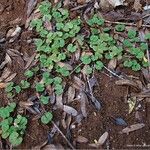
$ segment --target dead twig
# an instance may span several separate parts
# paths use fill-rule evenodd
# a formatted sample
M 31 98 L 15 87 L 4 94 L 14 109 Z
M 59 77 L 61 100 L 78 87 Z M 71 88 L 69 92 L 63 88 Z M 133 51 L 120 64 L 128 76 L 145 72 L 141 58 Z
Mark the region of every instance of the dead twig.
M 105 20 L 105 23 L 114 24 L 120 24 L 130 26 L 137 26 L 137 24 L 131 23 L 118 22 L 116 22 Z M 150 25 L 142 25 L 142 27 L 145 27 L 150 28 Z
M 109 69 L 105 66 L 104 67 L 105 69 L 113 75 L 121 79 L 125 79 L 121 77 L 114 72 Z
M 75 67 L 70 73 L 71 76 L 73 72 L 74 74 L 74 71 L 80 67 L 83 63 L 81 63 Z
M 75 150 L 75 148 L 73 146 L 62 132 L 56 124 L 52 121 L 52 123 L 54 126 L 62 136 L 66 141 L 71 148 Z

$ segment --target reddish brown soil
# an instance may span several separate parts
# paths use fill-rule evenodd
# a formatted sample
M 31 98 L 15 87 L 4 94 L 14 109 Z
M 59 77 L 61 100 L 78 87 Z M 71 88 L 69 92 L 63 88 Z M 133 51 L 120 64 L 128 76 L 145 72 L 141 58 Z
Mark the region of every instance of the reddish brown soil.
M 142 103 L 141 113 L 143 117 L 143 121 L 146 125 L 144 128 L 133 132 L 128 135 L 124 134 L 117 134 L 124 128 L 114 124 L 111 120 L 112 117 L 122 117 L 130 125 L 137 123 L 135 119 L 135 110 L 129 116 L 128 111 L 128 105 L 125 100 L 125 97 L 127 93 L 127 87 L 117 86 L 115 83 L 116 78 L 113 77 L 111 78 L 106 75 L 102 73 L 97 73 L 96 76 L 98 80 L 98 87 L 94 89 L 94 94 L 102 103 L 102 107 L 101 111 L 97 112 L 92 106 L 88 106 L 88 117 L 81 122 L 83 123 L 72 130 L 72 137 L 74 138 L 80 135 L 86 137 L 89 141 L 89 143 L 93 143 L 95 139 L 97 140 L 105 131 L 109 131 L 109 137 L 107 143 L 103 148 L 108 148 L 107 145 L 112 149 L 140 149 L 144 148 L 146 149 L 150 149 L 150 103 Z M 19 18 L 22 20 L 19 23 L 19 25 L 23 26 L 25 21 L 26 1 L 24 0 L 1 0 L 0 3 L 4 7 L 4 11 L 0 15 L 0 36 L 6 33 L 8 29 L 13 25 L 9 22 Z M 33 121 L 31 117 L 27 114 L 28 119 L 29 117 L 29 122 L 23 143 L 18 149 L 29 149 L 38 145 L 41 145 L 47 139 L 47 135 L 50 128 L 47 126 L 41 125 L 38 120 Z M 31 56 L 33 53 L 33 47 L 24 40 L 31 36 L 30 32 L 24 30 L 21 35 L 19 40 L 14 43 L 15 44 L 10 44 L 6 45 L 6 48 L 10 47 L 18 50 L 23 53 L 27 53 Z M 14 60 L 12 67 L 11 65 L 12 72 L 17 72 L 17 78 L 14 79 L 14 81 L 18 81 L 23 79 L 23 74 L 22 66 L 20 65 Z M 54 139 L 54 143 L 58 143 L 62 144 L 66 149 L 68 147 L 66 143 L 62 137 L 58 133 Z M 8 101 L 5 94 L 4 90 L 0 90 L 0 106 L 4 106 Z M 34 93 L 31 92 L 23 94 L 13 100 L 20 101 L 26 101 L 29 96 Z M 76 147 L 78 149 L 92 149 L 86 144 L 77 144 Z M 57 111 L 58 112 L 54 112 L 54 120 L 57 120 L 61 118 L 61 112 Z M 0 61 L 2 60 L 4 53 L 1 58 Z M 139 73 L 134 75 L 139 76 Z M 64 131 L 62 127 L 59 128 Z M 126 73 L 130 74 L 129 72 Z

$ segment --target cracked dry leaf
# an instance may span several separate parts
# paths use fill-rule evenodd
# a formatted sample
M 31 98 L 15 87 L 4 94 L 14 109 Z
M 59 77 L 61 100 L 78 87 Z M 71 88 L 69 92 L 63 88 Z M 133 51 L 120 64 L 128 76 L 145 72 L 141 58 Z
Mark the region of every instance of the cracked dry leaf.
M 128 99 L 129 113 L 128 111 L 129 114 L 132 113 L 133 109 L 135 108 L 136 102 L 136 97 L 133 97 Z
M 10 74 L 11 72 L 9 68 L 4 68 L 4 70 L 0 78 L 0 82 L 7 78 Z
M 121 131 L 118 133 L 123 134 L 124 133 L 129 134 L 129 133 L 140 129 L 144 127 L 146 125 L 142 123 L 138 123 L 136 124 L 130 125 L 130 126 L 125 128 Z
M 135 0 L 134 3 L 133 7 L 135 10 L 137 12 L 142 10 L 142 3 L 141 5 L 140 0 Z
M 6 82 L 10 82 L 11 81 L 16 77 L 17 73 L 13 73 L 13 74 L 6 78 L 5 81 Z

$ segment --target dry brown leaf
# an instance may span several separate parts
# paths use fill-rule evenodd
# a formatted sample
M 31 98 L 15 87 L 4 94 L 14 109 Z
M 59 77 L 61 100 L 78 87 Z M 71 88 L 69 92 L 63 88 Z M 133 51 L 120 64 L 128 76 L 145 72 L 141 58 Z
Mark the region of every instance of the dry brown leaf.
M 72 102 L 75 96 L 75 88 L 71 86 L 68 88 L 68 100 L 67 98 L 68 102 L 68 103 Z
M 80 90 L 80 89 L 84 90 L 85 88 L 85 84 L 81 79 L 76 76 L 74 76 L 73 79 L 73 85 L 72 86 L 77 89 Z
M 46 21 L 44 22 L 44 26 L 48 31 L 52 31 L 52 25 L 50 21 Z
M 88 101 L 88 99 L 85 93 L 84 92 L 80 92 L 79 96 L 80 94 L 80 103 L 81 111 L 84 117 L 87 117 L 87 114 L 86 105 Z
M 150 82 L 150 74 L 148 70 L 149 69 L 142 68 L 142 72 L 145 79 L 149 82 Z
M 57 95 L 56 98 L 56 106 L 59 108 L 63 108 L 63 104 L 62 93 L 61 95 Z
M 34 60 L 34 59 L 36 55 L 35 52 L 28 60 L 26 66 L 25 64 L 25 69 L 28 69 L 31 65 Z
M 64 104 L 63 109 L 64 111 L 69 114 L 73 116 L 77 116 L 78 112 L 72 107 L 65 105 Z
M 144 127 L 146 125 L 142 123 L 138 123 L 136 124 L 135 124 L 125 128 L 121 131 L 118 133 L 123 134 L 124 133 L 129 134 L 130 132 L 138 130 Z
M 113 70 L 116 68 L 117 64 L 117 59 L 115 58 L 113 59 L 111 59 L 108 64 L 108 69 Z
M 134 8 L 136 12 L 138 12 L 142 10 L 142 3 L 141 5 L 140 0 L 135 0 L 134 3 L 133 8 Z
M 34 105 L 34 103 L 30 101 L 24 102 L 25 101 L 20 101 L 19 103 L 20 107 L 24 107 L 23 108 Z
M 8 85 L 6 83 L 0 83 L 0 89 L 4 88 Z
M 79 135 L 76 139 L 76 142 L 81 143 L 87 143 L 88 141 L 88 139 L 84 137 Z
M 7 78 L 9 76 L 11 72 L 9 68 L 5 68 L 0 78 L 0 82 Z
M 67 70 L 73 70 L 73 67 L 70 65 L 66 63 L 60 62 L 57 63 L 58 66 L 67 68 Z
M 83 4 L 87 1 L 85 0 L 77 0 L 77 3 L 79 4 Z
M 9 76 L 9 77 L 5 79 L 5 82 L 7 82 L 11 81 L 16 77 L 17 73 L 13 73 L 13 74 Z
M 108 135 L 108 132 L 105 132 L 99 139 L 97 144 L 99 145 L 103 145 L 106 141 L 108 137 L 109 133 Z
M 131 80 L 123 79 L 116 81 L 115 84 L 122 86 L 124 85 L 133 87 L 137 92 L 140 92 L 142 90 L 137 83 Z
M 28 4 L 27 9 L 27 18 L 30 16 L 37 3 L 37 0 L 29 0 L 27 6 Z
M 29 18 L 28 17 L 25 24 L 25 28 L 28 28 L 31 21 L 31 20 L 38 19 L 42 16 L 41 15 L 38 9 L 34 11 Z
M 100 7 L 104 10 L 113 10 L 111 9 L 121 5 L 124 5 L 124 1 L 126 0 L 101 0 L 100 3 Z

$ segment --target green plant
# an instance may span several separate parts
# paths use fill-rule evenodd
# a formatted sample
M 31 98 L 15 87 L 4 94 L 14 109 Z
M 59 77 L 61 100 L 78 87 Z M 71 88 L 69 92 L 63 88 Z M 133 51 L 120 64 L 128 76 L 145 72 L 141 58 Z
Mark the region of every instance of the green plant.
M 135 30 L 130 29 L 129 31 L 128 29 L 128 38 L 131 39 L 135 38 L 137 33 Z
M 76 45 L 70 44 L 67 46 L 67 50 L 72 53 L 76 51 L 77 48 Z
M 128 60 L 124 61 L 124 66 L 130 68 L 131 66 L 132 70 L 137 71 L 139 71 L 141 68 L 140 64 L 135 60 Z
M 33 71 L 29 70 L 28 69 L 25 73 L 25 75 L 28 79 L 29 78 L 33 77 L 34 73 Z
M 146 41 L 147 40 L 150 40 L 150 33 L 147 33 L 145 36 Z
M 21 80 L 20 85 L 22 89 L 26 89 L 30 87 L 30 83 L 29 82 L 25 80 Z
M 3 139 L 7 139 L 7 137 L 9 141 L 12 145 L 13 146 L 17 146 L 21 144 L 23 140 L 23 138 L 22 138 L 24 134 L 26 127 L 27 123 L 27 119 L 24 117 L 20 115 L 16 115 L 18 116 L 12 118 L 11 115 L 14 111 L 16 107 L 16 103 L 11 103 L 9 104 L 5 107 L 1 107 L 0 110 L 0 117 L 1 121 L 0 124 L 1 132 L 1 136 Z
M 115 30 L 119 32 L 123 32 L 125 29 L 125 25 L 121 24 L 119 24 L 115 26 Z
M 43 96 L 43 94 L 40 98 L 41 103 L 45 105 L 49 103 L 49 96 Z
M 36 86 L 35 87 L 37 92 L 43 92 L 45 88 L 44 84 L 42 83 L 36 83 Z
M 51 112 L 46 112 L 42 115 L 41 120 L 41 121 L 43 124 L 47 124 L 52 120 L 53 116 Z

